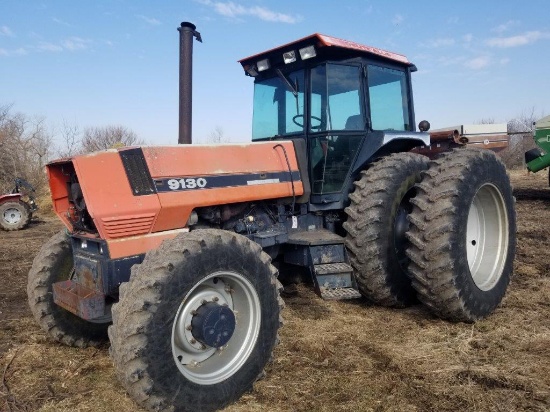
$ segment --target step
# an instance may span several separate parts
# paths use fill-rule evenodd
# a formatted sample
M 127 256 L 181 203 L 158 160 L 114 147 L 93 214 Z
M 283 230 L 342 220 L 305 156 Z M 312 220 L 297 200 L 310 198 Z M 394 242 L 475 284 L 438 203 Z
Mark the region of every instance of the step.
M 323 299 L 334 300 L 353 299 L 361 297 L 360 293 L 354 288 L 354 284 L 352 276 L 353 272 L 352 266 L 346 263 L 338 262 L 339 263 L 318 264 L 314 266 L 314 273 L 318 292 Z
M 288 243 L 291 244 L 312 246 L 313 245 L 321 245 L 344 244 L 344 238 L 326 229 L 313 229 L 315 230 L 294 231 L 290 231 L 289 236 Z
M 340 300 L 355 299 L 363 297 L 357 290 L 351 287 L 341 288 L 329 289 L 321 288 L 321 298 L 328 300 Z

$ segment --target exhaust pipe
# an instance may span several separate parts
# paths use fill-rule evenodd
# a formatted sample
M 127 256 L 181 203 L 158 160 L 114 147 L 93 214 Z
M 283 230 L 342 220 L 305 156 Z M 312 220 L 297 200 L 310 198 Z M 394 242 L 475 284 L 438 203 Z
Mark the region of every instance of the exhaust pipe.
M 192 66 L 193 36 L 200 42 L 203 42 L 200 33 L 196 31 L 196 26 L 189 22 L 182 22 L 178 30 L 180 33 L 180 59 L 179 82 L 179 127 L 178 144 L 192 144 Z

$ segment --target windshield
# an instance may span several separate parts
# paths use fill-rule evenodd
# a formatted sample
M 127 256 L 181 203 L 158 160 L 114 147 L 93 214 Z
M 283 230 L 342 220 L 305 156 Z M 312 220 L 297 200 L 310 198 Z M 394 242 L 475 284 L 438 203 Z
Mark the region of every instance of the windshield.
M 373 130 L 383 130 L 412 131 L 410 122 L 408 93 L 406 72 L 378 66 L 368 65 L 368 82 L 370 105 L 370 114 Z
M 287 74 L 280 74 L 280 76 L 255 82 L 254 94 L 252 138 L 254 140 L 269 138 L 278 135 L 285 135 L 303 132 L 304 116 L 304 71 L 301 70 Z

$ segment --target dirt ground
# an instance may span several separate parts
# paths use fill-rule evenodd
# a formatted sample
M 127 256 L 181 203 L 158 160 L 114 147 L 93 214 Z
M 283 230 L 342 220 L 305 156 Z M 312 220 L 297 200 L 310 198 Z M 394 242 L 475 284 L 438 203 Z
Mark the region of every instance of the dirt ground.
M 550 411 L 550 194 L 546 172 L 528 175 L 523 171 L 515 171 L 511 173 L 517 199 L 518 243 L 514 277 L 504 301 L 492 316 L 475 324 L 451 323 L 435 318 L 420 305 L 402 310 L 380 308 L 363 302 L 323 302 L 306 287 L 300 287 L 298 296 L 286 299 L 285 321 L 274 363 L 269 366 L 266 378 L 255 385 L 255 390 L 230 407 L 227 411 L 483 411 Z M 137 409 L 115 377 L 108 353 L 108 346 L 83 350 L 66 347 L 52 341 L 38 328 L 27 306 L 26 290 L 27 274 L 34 256 L 46 239 L 62 228 L 54 218 L 41 215 L 27 230 L 0 234 L 0 411 L 133 411 Z

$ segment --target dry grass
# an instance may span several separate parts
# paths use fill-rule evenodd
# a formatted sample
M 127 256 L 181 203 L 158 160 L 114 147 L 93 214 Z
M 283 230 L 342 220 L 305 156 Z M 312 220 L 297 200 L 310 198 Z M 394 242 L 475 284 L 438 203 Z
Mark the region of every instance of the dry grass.
M 491 317 L 475 324 L 451 323 L 435 318 L 421 306 L 400 310 L 380 308 L 363 302 L 328 302 L 320 300 L 307 286 L 300 286 L 298 296 L 286 299 L 285 321 L 274 363 L 269 366 L 266 378 L 256 384 L 254 391 L 226 410 L 231 412 L 252 411 L 456 411 L 550 411 L 550 235 L 550 191 L 545 174 L 529 175 L 522 171 L 511 173 L 516 186 L 518 221 L 518 247 L 515 265 L 515 274 L 504 302 Z M 56 221 L 46 219 L 25 231 L 0 234 L 0 276 L 4 284 L 0 297 L 0 371 L 3 381 L 0 390 L 0 410 L 5 411 L 135 411 L 136 407 L 115 379 L 107 348 L 81 350 L 65 347 L 48 339 L 31 318 L 25 302 L 25 274 L 39 245 L 60 227 Z

